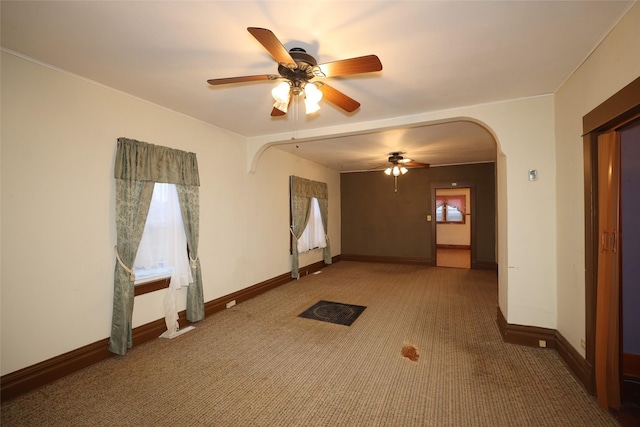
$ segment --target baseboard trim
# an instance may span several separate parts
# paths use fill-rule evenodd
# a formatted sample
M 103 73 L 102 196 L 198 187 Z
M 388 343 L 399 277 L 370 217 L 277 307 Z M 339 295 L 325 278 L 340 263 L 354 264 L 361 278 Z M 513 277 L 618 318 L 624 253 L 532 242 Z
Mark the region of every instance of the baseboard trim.
M 622 367 L 623 371 L 623 375 L 629 377 L 640 378 L 640 355 L 631 353 L 623 353 L 623 363 Z
M 446 244 L 437 244 L 436 247 L 438 249 L 453 249 L 468 250 L 472 249 L 470 245 L 464 245 Z
M 498 271 L 498 265 L 496 262 L 474 261 L 472 260 L 471 264 L 471 268 L 477 270 L 485 270 Z
M 508 343 L 534 347 L 544 347 L 552 349 L 556 348 L 555 330 L 546 328 L 532 326 L 516 325 L 507 323 L 506 319 L 498 306 L 497 324 L 503 340 Z M 540 345 L 543 340 L 545 345 Z
M 594 372 L 593 368 L 587 360 L 582 356 L 578 352 L 557 330 L 556 332 L 556 350 L 576 379 L 581 382 L 587 391 L 592 394 L 595 394 L 595 385 Z
M 235 300 L 236 304 L 244 302 L 254 297 L 291 281 L 294 280 L 291 276 L 290 272 L 288 272 L 236 292 L 235 292 L 205 303 L 205 316 L 209 316 L 218 312 L 226 309 L 226 304 Z
M 435 260 L 421 257 L 403 257 L 381 256 L 346 254 L 341 254 L 341 260 L 359 262 L 382 263 L 405 264 L 432 266 L 436 266 Z M 494 262 L 484 262 L 472 261 L 471 268 L 478 270 L 485 270 L 498 271 L 498 265 Z
M 108 352 L 108 345 L 109 339 L 107 338 L 61 355 L 11 373 L 2 376 L 0 380 L 1 384 L 1 401 L 4 402 L 15 397 L 47 384 L 106 359 L 114 354 Z
M 581 356 L 557 330 L 553 329 L 531 326 L 509 324 L 498 306 L 496 323 L 504 341 L 508 343 L 533 347 L 540 347 L 540 341 L 544 341 L 547 348 L 556 350 L 569 370 L 577 380 L 581 382 L 587 391 L 592 394 L 596 393 L 593 372 L 593 368 L 586 359 Z
M 408 264 L 435 266 L 435 262 L 430 259 L 419 257 L 404 257 L 382 256 L 360 255 L 348 255 L 342 254 L 340 260 L 347 261 L 379 263 Z
M 291 272 L 285 273 L 252 286 L 224 296 L 220 298 L 205 303 L 205 317 L 220 311 L 225 310 L 228 302 L 234 301 L 238 304 L 253 298 L 261 294 L 296 279 L 291 277 Z M 299 268 L 299 275 L 302 277 L 315 272 L 321 270 L 327 266 L 322 260 L 321 261 Z M 332 257 L 332 262 L 334 263 L 340 260 L 340 256 Z
M 33 365 L 5 375 L 0 378 L 0 401 L 4 402 L 45 385 L 111 357 L 121 357 L 109 352 L 108 347 L 109 337 Z M 226 303 L 232 300 L 241 303 L 261 294 L 293 280 L 290 273 L 286 273 L 244 289 L 205 303 L 205 317 L 226 309 Z M 163 318 L 132 329 L 132 336 L 133 347 L 157 338 L 167 329 Z M 321 261 L 298 269 L 302 277 L 327 267 L 325 263 Z M 186 310 L 179 312 L 179 324 L 181 328 L 191 324 L 186 318 Z M 338 255 L 332 258 L 333 263 L 340 261 L 342 256 Z

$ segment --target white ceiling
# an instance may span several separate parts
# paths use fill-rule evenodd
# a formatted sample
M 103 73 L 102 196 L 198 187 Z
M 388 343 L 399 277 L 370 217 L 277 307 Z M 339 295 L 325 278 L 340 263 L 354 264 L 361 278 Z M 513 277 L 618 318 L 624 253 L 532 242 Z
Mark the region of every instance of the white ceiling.
M 376 122 L 440 110 L 554 93 L 591 53 L 634 2 L 630 1 L 165 1 L 1 1 L 1 44 L 4 49 L 149 101 L 251 139 L 285 143 L 280 148 L 340 171 L 368 170 L 383 165 L 390 151 L 403 151 L 414 160 L 435 165 L 489 161 L 495 159 L 495 145 L 491 136 L 481 127 L 470 122 L 346 133 L 339 130 L 358 123 Z M 277 73 L 277 64 L 247 30 L 247 26 L 271 29 L 287 49 L 300 46 L 322 63 L 376 53 L 383 65 L 383 71 L 323 80 L 362 104 L 354 113 L 347 113 L 322 100 L 320 112 L 310 116 L 272 118 L 271 90 L 277 83 L 266 81 L 212 87 L 206 79 Z M 315 137 L 292 142 L 290 136 L 307 132 Z

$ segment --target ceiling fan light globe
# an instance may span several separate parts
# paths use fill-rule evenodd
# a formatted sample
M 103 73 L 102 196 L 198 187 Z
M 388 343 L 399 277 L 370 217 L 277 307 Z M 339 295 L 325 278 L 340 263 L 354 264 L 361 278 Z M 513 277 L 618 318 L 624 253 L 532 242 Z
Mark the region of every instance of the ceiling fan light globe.
M 311 114 L 318 111 L 320 108 L 319 104 L 316 102 L 305 100 L 305 106 L 306 114 Z
M 384 171 L 385 174 L 390 176 L 392 171 L 392 170 L 390 167 L 388 168 Z
M 393 175 L 397 177 L 398 176 L 401 174 L 400 169 L 397 165 L 394 165 L 393 169 L 392 170 Z
M 306 100 L 317 104 L 321 100 L 323 95 L 322 91 L 319 90 L 315 84 L 309 83 L 310 84 L 306 84 L 304 89 L 305 93 L 305 98 Z
M 407 173 L 408 171 L 408 169 L 406 167 L 402 166 L 401 165 L 400 171 L 402 174 L 403 175 Z
M 283 113 L 287 113 L 288 105 L 288 99 L 287 102 L 278 102 L 280 101 L 275 102 L 273 106 L 277 109 L 283 112 Z
M 289 99 L 290 85 L 286 82 L 282 82 L 272 90 L 272 95 L 275 101 L 281 103 L 288 103 Z

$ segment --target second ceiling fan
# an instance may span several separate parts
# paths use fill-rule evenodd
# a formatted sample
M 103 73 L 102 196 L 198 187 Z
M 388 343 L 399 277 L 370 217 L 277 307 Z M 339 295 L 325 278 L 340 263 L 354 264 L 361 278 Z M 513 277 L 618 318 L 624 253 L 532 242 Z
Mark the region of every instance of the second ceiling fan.
M 406 153 L 402 152 L 390 152 L 389 155 L 388 162 L 392 164 L 384 171 L 385 174 L 390 175 L 396 176 L 403 175 L 408 172 L 407 167 L 418 167 L 427 168 L 431 164 L 416 162 L 409 158 L 405 158 L 401 155 Z
M 388 162 L 392 164 L 383 172 L 387 175 L 394 176 L 394 192 L 398 192 L 398 188 L 397 177 L 406 174 L 408 171 L 407 167 L 422 168 L 427 168 L 431 165 L 427 163 L 416 162 L 409 158 L 402 157 L 403 152 L 389 152 Z
M 382 71 L 382 65 L 377 55 L 370 55 L 320 64 L 302 48 L 293 48 L 288 51 L 273 33 L 268 29 L 253 27 L 247 29 L 278 63 L 278 74 L 270 74 L 210 79 L 206 82 L 212 85 L 219 85 L 266 80 L 283 80 L 281 84 L 271 91 L 275 101 L 271 116 L 280 116 L 285 115 L 292 99 L 297 96 L 304 96 L 307 114 L 319 110 L 318 102 L 323 98 L 347 112 L 352 112 L 360 107 L 360 103 L 338 90 L 323 82 L 310 81 L 315 78 L 335 77 L 356 74 Z

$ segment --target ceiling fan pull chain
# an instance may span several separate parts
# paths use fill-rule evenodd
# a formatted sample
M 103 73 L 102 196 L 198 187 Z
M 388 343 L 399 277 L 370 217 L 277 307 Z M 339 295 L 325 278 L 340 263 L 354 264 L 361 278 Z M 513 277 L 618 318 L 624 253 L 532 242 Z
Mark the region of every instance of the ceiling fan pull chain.
M 296 140 L 298 136 L 298 131 L 297 126 L 299 114 L 298 115 L 299 103 L 299 95 L 294 95 L 293 98 L 293 130 L 292 140 Z

